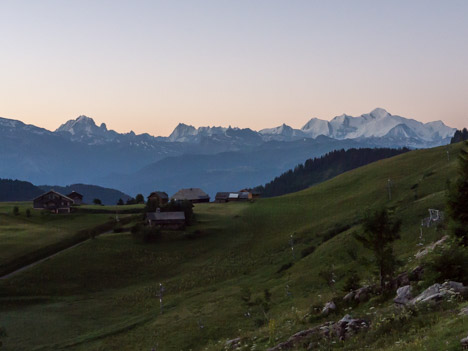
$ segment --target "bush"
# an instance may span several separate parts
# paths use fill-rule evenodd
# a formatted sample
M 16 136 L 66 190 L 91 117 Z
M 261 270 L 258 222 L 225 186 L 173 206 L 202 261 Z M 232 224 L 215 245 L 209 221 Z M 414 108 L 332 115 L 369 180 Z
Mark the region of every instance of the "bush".
M 360 288 L 360 279 L 356 271 L 354 270 L 350 270 L 348 273 L 349 275 L 347 279 L 346 279 L 342 290 L 346 293 L 356 289 Z
M 134 239 L 139 242 L 148 243 L 156 241 L 160 236 L 160 231 L 158 228 L 149 226 L 145 226 L 141 224 L 138 224 L 131 228 L 131 233 Z
M 117 222 L 114 227 L 113 230 L 114 233 L 121 233 L 123 231 L 123 227 L 121 223 L 119 222 Z
M 315 251 L 316 247 L 315 246 L 311 246 L 306 248 L 301 251 L 301 257 L 303 258 L 311 254 Z
M 436 282 L 441 283 L 447 280 L 451 280 L 468 284 L 468 248 L 458 245 L 455 240 L 446 245 L 438 247 L 430 254 L 427 257 L 425 261 L 424 283 L 428 286 Z
M 18 214 L 19 216 L 19 208 L 18 206 L 14 206 L 13 211 L 13 215 L 17 216 Z
M 293 263 L 291 262 L 284 264 L 278 269 L 277 273 L 280 273 L 286 270 L 287 270 L 293 266 Z
M 26 212 L 26 217 L 29 217 L 27 218 L 31 217 L 31 213 L 30 209 L 27 209 Z

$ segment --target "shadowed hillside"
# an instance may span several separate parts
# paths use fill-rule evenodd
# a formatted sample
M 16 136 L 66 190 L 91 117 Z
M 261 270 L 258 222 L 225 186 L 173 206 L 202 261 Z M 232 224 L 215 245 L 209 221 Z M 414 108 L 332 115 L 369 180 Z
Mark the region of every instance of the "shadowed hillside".
M 448 147 L 413 151 L 358 168 L 300 192 L 250 203 L 200 204 L 195 205 L 196 223 L 185 231 L 164 233 L 158 242 L 148 245 L 134 242 L 128 232 L 104 235 L 6 280 L 0 281 L 1 312 L 0 325 L 5 327 L 8 337 L 4 339 L 5 350 L 47 350 L 58 349 L 81 350 L 152 350 L 225 350 L 225 340 L 241 337 L 246 349 L 264 350 L 286 339 L 294 333 L 311 327 L 324 321 L 314 311 L 342 291 L 353 270 L 357 276 L 356 281 L 362 285 L 376 281 L 372 269 L 362 263 L 371 259 L 370 253 L 355 240 L 353 233 L 361 230 L 360 224 L 365 210 L 385 205 L 402 220 L 401 240 L 395 242 L 395 251 L 402 264 L 400 270 L 412 269 L 419 263 L 413 256 L 421 248 L 446 234 L 443 226 L 424 228 L 421 235 L 420 220 L 428 216 L 428 208 L 445 209 L 447 181 L 455 179 L 459 144 Z M 462 317 L 444 310 L 428 312 L 414 324 L 413 319 L 394 323 L 408 323 L 408 328 L 382 334 L 378 339 L 368 336 L 353 338 L 346 343 L 324 344 L 324 350 L 335 348 L 361 350 L 364 344 L 375 350 L 455 350 L 466 330 Z M 376 322 L 380 315 L 392 309 L 392 300 L 375 298 L 346 312 Z M 331 285 L 320 277 L 329 271 L 335 279 Z M 327 317 L 333 320 L 341 319 L 345 312 Z M 162 305 L 160 301 L 161 283 L 164 287 Z

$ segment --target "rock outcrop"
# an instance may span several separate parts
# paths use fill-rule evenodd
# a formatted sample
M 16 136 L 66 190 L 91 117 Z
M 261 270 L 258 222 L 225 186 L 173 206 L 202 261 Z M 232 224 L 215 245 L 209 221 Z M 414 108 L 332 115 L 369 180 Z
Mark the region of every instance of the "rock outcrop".
M 268 351 L 273 351 L 288 350 L 301 345 L 306 345 L 310 343 L 310 338 L 317 336 L 320 338 L 328 338 L 326 339 L 337 338 L 340 340 L 344 340 L 357 333 L 361 330 L 369 328 L 369 323 L 362 319 L 356 319 L 349 315 L 345 315 L 342 319 L 336 322 L 328 322 L 310 329 L 301 331 L 293 335 L 287 340 L 267 350 Z
M 321 312 L 322 315 L 326 316 L 330 314 L 332 312 L 336 310 L 336 306 L 334 302 L 332 301 L 328 302 L 327 302 Z
M 401 287 L 397 289 L 397 295 L 394 299 L 394 303 L 398 305 L 407 305 L 412 299 L 413 298 L 412 293 L 412 288 L 410 285 L 406 285 Z

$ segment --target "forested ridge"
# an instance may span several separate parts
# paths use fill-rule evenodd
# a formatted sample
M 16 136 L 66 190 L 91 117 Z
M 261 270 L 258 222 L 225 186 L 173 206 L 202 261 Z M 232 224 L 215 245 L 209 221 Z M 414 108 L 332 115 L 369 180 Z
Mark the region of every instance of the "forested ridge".
M 320 157 L 306 160 L 304 164 L 299 164 L 294 168 L 280 175 L 270 182 L 263 186 L 259 186 L 254 189 L 262 194 L 262 197 L 271 197 L 299 191 L 311 186 L 329 179 L 342 173 L 367 164 L 383 159 L 395 156 L 409 151 L 408 147 L 396 149 L 388 148 L 363 148 L 357 149 L 353 148 L 346 150 L 343 149 L 330 152 Z

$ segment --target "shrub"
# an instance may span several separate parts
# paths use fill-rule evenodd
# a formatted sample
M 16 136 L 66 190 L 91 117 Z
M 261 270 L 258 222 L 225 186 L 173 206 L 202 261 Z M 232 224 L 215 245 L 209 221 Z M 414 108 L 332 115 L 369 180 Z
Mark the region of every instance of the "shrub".
M 342 290 L 344 291 L 342 292 L 349 292 L 357 289 L 361 286 L 359 285 L 360 279 L 356 271 L 354 270 L 350 270 L 348 273 L 349 275 L 347 279 L 346 279 Z
M 27 209 L 26 212 L 26 217 L 29 217 L 27 218 L 31 217 L 31 213 L 30 209 Z
M 116 233 L 121 233 L 123 231 L 123 227 L 121 223 L 119 222 L 118 222 L 114 225 L 113 232 Z
M 314 246 L 310 246 L 306 248 L 301 251 L 301 257 L 303 258 L 311 254 L 315 251 L 316 247 Z
M 148 243 L 156 241 L 160 236 L 160 231 L 158 228 L 149 226 L 145 226 L 141 224 L 138 224 L 131 228 L 131 233 L 134 239 L 139 242 Z
M 18 214 L 19 216 L 19 208 L 18 206 L 14 206 L 13 211 L 13 215 L 17 216 Z
M 280 273 L 286 270 L 287 270 L 293 266 L 293 263 L 291 262 L 284 264 L 277 270 L 277 273 Z
M 435 248 L 433 252 L 427 256 L 424 266 L 425 267 L 424 280 L 425 285 L 430 285 L 436 282 L 441 283 L 447 280 L 451 280 L 468 284 L 468 249 L 457 244 L 456 239 L 446 245 Z

